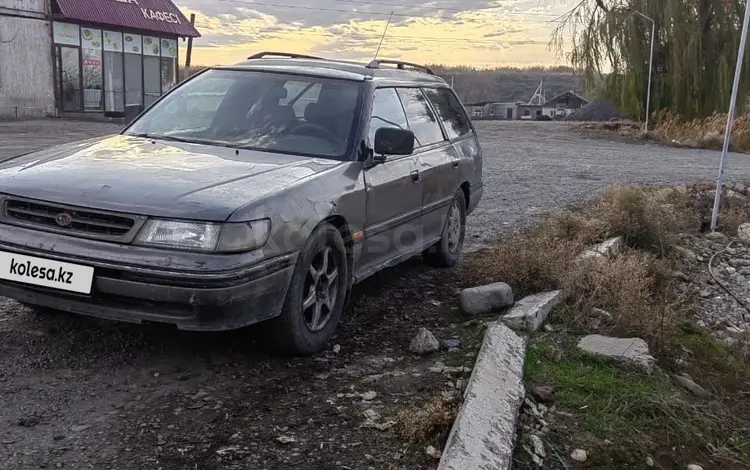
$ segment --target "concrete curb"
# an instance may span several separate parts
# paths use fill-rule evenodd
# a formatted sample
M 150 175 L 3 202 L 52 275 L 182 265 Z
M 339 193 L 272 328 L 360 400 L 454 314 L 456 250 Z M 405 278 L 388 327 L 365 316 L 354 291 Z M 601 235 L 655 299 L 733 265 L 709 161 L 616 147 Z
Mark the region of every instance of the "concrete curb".
M 464 402 L 454 423 L 437 470 L 498 470 L 511 468 L 516 433 L 516 422 L 525 394 L 523 383 L 523 374 L 526 349 L 526 339 L 518 335 L 502 323 L 494 323 L 487 331 L 464 395 Z
M 561 303 L 565 297 L 565 292 L 561 290 L 526 296 L 516 303 L 514 307 L 505 315 L 500 319 L 509 327 L 517 331 L 534 332 L 544 323 L 552 309 Z
M 621 235 L 607 240 L 586 250 L 580 257 L 583 259 L 587 258 L 608 257 L 617 256 L 622 252 L 624 245 L 624 239 Z

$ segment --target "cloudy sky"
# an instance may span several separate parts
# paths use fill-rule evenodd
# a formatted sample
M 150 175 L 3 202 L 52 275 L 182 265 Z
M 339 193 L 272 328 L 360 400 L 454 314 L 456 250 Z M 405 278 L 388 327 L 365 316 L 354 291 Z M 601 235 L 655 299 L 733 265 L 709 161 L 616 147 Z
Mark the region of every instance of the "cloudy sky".
M 556 24 L 554 20 L 570 8 L 575 0 L 264 0 L 176 0 L 177 5 L 187 14 L 196 13 L 196 26 L 203 36 L 194 42 L 193 64 L 210 65 L 236 63 L 252 53 L 266 50 L 295 52 L 358 60 L 372 59 L 391 12 L 393 16 L 379 56 L 423 63 L 460 64 L 480 67 L 496 65 L 524 66 L 564 64 L 548 46 L 550 35 Z

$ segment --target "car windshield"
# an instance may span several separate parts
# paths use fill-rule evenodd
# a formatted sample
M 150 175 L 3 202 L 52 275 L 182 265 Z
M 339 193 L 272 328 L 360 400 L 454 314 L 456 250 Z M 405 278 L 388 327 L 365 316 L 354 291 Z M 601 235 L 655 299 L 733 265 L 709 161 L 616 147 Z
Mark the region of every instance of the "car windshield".
M 218 145 L 281 153 L 288 153 L 344 160 L 352 148 L 362 100 L 362 84 L 357 82 L 306 76 L 222 69 L 212 69 L 194 78 L 166 96 L 126 130 L 125 134 L 160 139 Z

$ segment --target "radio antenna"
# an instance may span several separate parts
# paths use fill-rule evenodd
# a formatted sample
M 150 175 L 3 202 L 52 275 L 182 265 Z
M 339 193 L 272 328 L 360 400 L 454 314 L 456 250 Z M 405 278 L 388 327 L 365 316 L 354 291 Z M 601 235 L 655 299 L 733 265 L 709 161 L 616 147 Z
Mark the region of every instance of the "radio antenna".
M 387 22 L 384 31 L 377 49 L 373 60 L 377 59 L 380 50 L 387 32 L 389 26 L 393 16 L 393 11 L 391 11 Z

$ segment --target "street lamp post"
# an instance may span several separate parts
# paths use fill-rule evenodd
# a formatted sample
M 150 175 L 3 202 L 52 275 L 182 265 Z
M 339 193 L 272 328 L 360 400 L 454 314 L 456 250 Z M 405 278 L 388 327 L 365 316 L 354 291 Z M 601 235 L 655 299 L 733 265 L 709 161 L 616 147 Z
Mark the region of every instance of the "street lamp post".
M 656 28 L 655 27 L 655 20 L 648 16 L 636 10 L 630 10 L 635 14 L 651 22 L 652 26 L 649 64 L 648 87 L 647 96 L 646 112 L 645 127 L 645 132 L 648 132 L 649 128 L 650 111 L 651 91 L 652 83 L 653 61 Z

